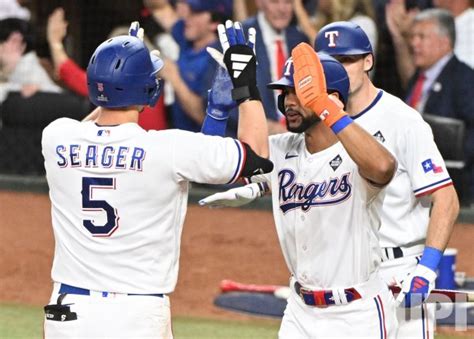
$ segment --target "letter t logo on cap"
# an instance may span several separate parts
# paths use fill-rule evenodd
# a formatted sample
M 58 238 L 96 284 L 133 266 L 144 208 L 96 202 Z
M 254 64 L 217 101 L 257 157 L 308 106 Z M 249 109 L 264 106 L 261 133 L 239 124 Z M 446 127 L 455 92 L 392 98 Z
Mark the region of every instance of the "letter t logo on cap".
M 339 34 L 338 31 L 329 31 L 325 32 L 325 38 L 329 38 L 329 42 L 328 46 L 331 47 L 336 47 L 335 38 L 338 37 Z

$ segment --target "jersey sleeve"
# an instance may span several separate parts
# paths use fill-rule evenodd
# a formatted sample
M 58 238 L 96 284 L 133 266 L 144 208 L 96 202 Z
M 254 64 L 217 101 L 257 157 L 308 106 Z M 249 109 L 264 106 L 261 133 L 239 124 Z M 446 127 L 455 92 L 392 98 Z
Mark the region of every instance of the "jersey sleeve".
M 190 181 L 198 183 L 221 184 L 229 184 L 234 182 L 240 177 L 246 158 L 246 152 L 241 142 L 235 139 L 212 136 L 184 131 L 177 131 L 173 143 L 173 167 L 179 181 Z
M 412 189 L 416 197 L 420 197 L 431 193 L 441 188 L 453 184 L 443 159 L 435 143 L 431 129 L 427 123 L 421 121 L 418 123 L 411 123 L 405 130 L 405 144 L 403 148 L 405 153 L 404 164 L 410 177 L 412 184 Z

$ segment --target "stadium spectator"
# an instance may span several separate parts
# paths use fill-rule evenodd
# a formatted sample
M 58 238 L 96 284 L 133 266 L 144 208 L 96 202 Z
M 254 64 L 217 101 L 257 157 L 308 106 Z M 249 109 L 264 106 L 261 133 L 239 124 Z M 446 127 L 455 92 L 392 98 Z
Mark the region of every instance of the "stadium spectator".
M 207 90 L 211 85 L 217 65 L 207 52 L 206 47 L 214 47 L 218 48 L 219 44 L 217 38 L 217 25 L 230 17 L 231 11 L 222 1 L 214 0 L 186 0 L 189 10 L 188 15 L 183 19 L 178 20 L 171 28 L 172 35 L 180 47 L 179 57 L 176 63 L 169 59 L 166 59 L 162 78 L 171 84 L 175 92 L 176 97 L 171 110 L 171 118 L 173 127 L 190 131 L 199 132 L 205 116 L 205 110 L 207 102 Z
M 454 51 L 459 60 L 467 64 L 472 68 L 474 68 L 474 9 L 472 8 L 474 5 L 474 0 L 433 0 L 433 4 L 437 7 L 449 10 L 455 18 L 456 34 L 456 41 Z
M 177 11 L 173 7 L 168 0 L 143 0 L 144 7 L 142 11 L 139 20 L 141 26 L 150 40 L 161 52 L 164 57 L 169 58 L 173 60 L 177 60 L 179 53 L 179 47 L 169 32 L 179 18 Z
M 402 85 L 397 67 L 396 68 L 397 59 L 395 53 L 395 45 L 392 40 L 392 36 L 388 27 L 386 16 L 387 6 L 393 3 L 400 3 L 403 11 L 395 17 L 404 23 L 406 20 L 404 13 L 408 13 L 412 11 L 417 11 L 432 7 L 431 0 L 385 0 L 381 1 L 373 1 L 373 5 L 375 14 L 378 34 L 378 43 L 376 61 L 374 68 L 374 76 L 373 81 L 376 86 L 397 96 L 402 98 L 406 89 L 406 82 Z
M 405 90 L 408 84 L 408 81 L 413 75 L 415 71 L 415 66 L 410 48 L 410 40 L 411 28 L 413 25 L 414 16 L 418 13 L 418 9 L 414 8 L 407 10 L 404 0 L 390 0 L 386 7 L 386 22 L 395 47 L 397 68 L 402 86 Z M 469 4 L 471 0 L 448 1 L 436 0 L 433 2 L 437 7 L 449 10 L 455 17 L 455 45 L 454 52 L 459 59 L 468 64 L 472 69 L 474 66 L 474 26 L 472 23 L 474 19 L 474 11 Z
M 410 45 L 413 51 L 413 56 L 415 71 L 408 83 L 406 102 L 423 113 L 459 119 L 466 123 L 465 157 L 467 163 L 471 190 L 469 194 L 472 200 L 474 196 L 474 88 L 474 70 L 459 60 L 453 52 L 455 41 L 455 28 L 454 19 L 448 10 L 440 9 L 428 9 L 417 14 L 414 18 L 414 22 L 411 31 Z
M 40 63 L 37 55 L 34 49 L 34 33 L 31 24 L 27 21 L 16 18 L 9 18 L 0 21 L 0 103 L 4 101 L 9 92 L 20 92 L 23 97 L 30 97 L 39 91 L 46 92 L 61 93 L 61 88 L 54 83 Z
M 64 46 L 63 41 L 67 33 L 67 27 L 68 23 L 65 19 L 65 14 L 63 8 L 57 8 L 51 14 L 48 19 L 47 28 L 47 38 L 54 67 L 57 78 L 69 89 L 75 93 L 83 97 L 88 97 L 88 93 L 86 72 L 69 57 Z M 155 107 L 145 107 L 139 116 L 139 125 L 146 130 L 154 129 L 159 130 L 167 128 L 167 125 L 163 98 L 162 96 Z M 118 28 L 109 35 L 114 36 L 122 34 L 128 34 L 128 28 L 123 29 Z M 148 46 L 152 44 L 146 39 Z M 151 50 L 156 48 L 152 47 Z
M 395 58 L 397 69 L 399 75 L 402 88 L 405 91 L 407 87 L 409 78 L 413 75 L 415 68 L 409 45 L 410 33 L 414 17 L 420 10 L 416 7 L 407 10 L 404 0 L 390 0 L 385 7 L 385 17 L 387 26 L 394 46 Z
M 311 42 L 314 42 L 316 36 L 320 28 L 330 23 L 338 21 L 350 21 L 359 25 L 367 35 L 374 51 L 376 54 L 377 40 L 378 36 L 377 29 L 375 22 L 375 14 L 371 0 L 319 0 L 317 8 L 314 16 L 310 16 L 303 5 L 304 0 L 295 0 L 295 12 L 299 25 L 303 31 L 308 37 Z
M 306 36 L 298 30 L 296 26 L 291 23 L 294 11 L 294 5 L 293 0 L 256 0 L 257 10 L 257 14 L 243 22 L 244 29 L 248 30 L 249 27 L 254 27 L 257 33 L 256 38 L 256 53 L 258 62 L 257 69 L 257 81 L 267 117 L 269 132 L 271 134 L 286 132 L 286 129 L 280 121 L 284 118 L 277 108 L 277 100 L 278 92 L 267 88 L 266 84 L 277 80 L 281 78 L 283 66 L 286 60 L 290 55 L 292 49 L 300 42 L 307 42 Z M 233 119 L 229 120 L 230 125 Z

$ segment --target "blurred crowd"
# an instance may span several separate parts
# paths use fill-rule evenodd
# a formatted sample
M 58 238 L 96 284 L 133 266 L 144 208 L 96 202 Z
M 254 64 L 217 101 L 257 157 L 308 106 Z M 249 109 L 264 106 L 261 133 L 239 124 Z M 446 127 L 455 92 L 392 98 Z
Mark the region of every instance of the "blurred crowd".
M 143 0 L 140 4 L 140 12 L 135 18 L 145 30 L 145 40 L 150 50 L 158 48 L 165 62 L 164 70 L 160 74 L 165 86 L 164 95 L 155 107 L 147 109 L 141 114 L 139 124 L 145 129 L 177 128 L 198 132 L 205 117 L 207 96 L 217 65 L 205 50 L 207 46 L 219 48 L 216 27 L 228 19 L 243 21 L 244 28 L 255 27 L 257 31 L 258 84 L 267 116 L 270 134 L 286 132 L 284 118 L 277 108 L 277 92 L 265 88 L 267 84 L 280 78 L 285 60 L 297 44 L 304 41 L 313 44 L 320 27 L 335 21 L 352 21 L 362 27 L 369 37 L 376 55 L 376 66 L 371 72 L 372 79 L 377 86 L 399 96 L 422 114 L 438 116 L 462 122 L 464 129 L 462 157 L 463 186 L 468 186 L 465 201 L 472 204 L 474 197 L 474 0 L 199 0 Z M 34 0 L 0 0 L 0 112 L 4 115 L 5 108 L 22 110 L 22 106 L 32 110 L 31 114 L 47 114 L 48 110 L 53 110 L 52 116 L 59 115 L 66 107 L 80 119 L 90 110 L 85 71 L 88 60 L 74 59 L 78 55 L 71 46 L 77 46 L 82 41 L 71 41 L 71 30 L 84 28 L 76 22 L 86 18 L 76 17 L 84 11 L 68 12 L 60 7 L 51 10 L 41 26 Z M 129 21 L 108 28 L 109 37 L 127 33 Z M 228 136 L 235 136 L 238 116 L 232 111 L 228 126 Z M 89 28 L 83 29 L 83 35 L 94 31 Z M 71 19 L 77 24 L 68 26 Z M 98 42 L 108 36 L 99 36 Z

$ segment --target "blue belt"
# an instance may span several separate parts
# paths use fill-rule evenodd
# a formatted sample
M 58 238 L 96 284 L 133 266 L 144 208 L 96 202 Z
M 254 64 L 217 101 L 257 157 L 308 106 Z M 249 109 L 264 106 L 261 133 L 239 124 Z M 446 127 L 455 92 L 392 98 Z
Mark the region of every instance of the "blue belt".
M 59 291 L 60 294 L 64 293 L 68 294 L 85 295 L 90 295 L 90 290 L 77 287 L 61 283 Z M 128 296 L 147 296 L 162 297 L 165 295 L 163 294 L 130 294 L 129 292 Z M 107 297 L 110 292 L 102 292 L 102 297 Z

